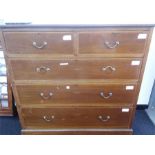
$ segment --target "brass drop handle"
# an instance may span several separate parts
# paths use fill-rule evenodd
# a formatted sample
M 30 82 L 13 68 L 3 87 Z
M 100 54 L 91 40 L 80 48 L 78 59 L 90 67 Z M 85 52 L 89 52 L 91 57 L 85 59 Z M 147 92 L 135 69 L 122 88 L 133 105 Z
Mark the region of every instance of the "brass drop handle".
M 38 72 L 46 72 L 52 70 L 48 67 L 42 66 L 41 67 L 37 67 L 36 70 Z
M 112 92 L 109 92 L 107 96 L 103 93 L 105 92 L 100 92 L 100 96 L 104 98 L 105 99 L 107 99 L 111 97 L 112 96 Z
M 116 71 L 116 68 L 111 66 L 105 66 L 107 67 L 103 67 L 102 70 L 103 71 L 105 71 L 109 69 L 112 71 Z
M 45 115 L 44 117 L 43 115 L 43 119 L 47 122 L 50 122 L 54 120 L 55 116 L 54 118 L 54 115 L 50 116 Z
M 110 120 L 110 116 L 108 115 L 109 116 L 105 116 L 99 115 L 98 118 L 103 122 L 108 122 L 106 121 Z
M 39 49 L 43 49 L 47 44 L 48 43 L 44 41 L 42 45 L 39 46 L 36 42 L 33 42 L 32 44 L 35 48 Z
M 47 93 L 49 94 L 47 95 L 46 95 L 42 92 L 41 91 L 40 96 L 45 100 L 47 100 L 54 95 L 53 94 L 52 92 Z
M 115 43 L 113 44 L 107 41 L 105 41 L 105 44 L 108 48 L 113 49 L 115 48 L 120 44 L 119 41 L 115 41 Z

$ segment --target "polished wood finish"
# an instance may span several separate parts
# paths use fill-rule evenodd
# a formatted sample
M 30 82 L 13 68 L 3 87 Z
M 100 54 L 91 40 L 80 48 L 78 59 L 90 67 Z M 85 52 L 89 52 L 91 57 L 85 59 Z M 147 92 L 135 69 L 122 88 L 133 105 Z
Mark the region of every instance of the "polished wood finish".
M 74 34 L 73 36 L 72 32 L 58 32 L 60 33 L 52 32 L 5 32 L 4 35 L 6 43 L 6 48 L 8 53 L 20 54 L 24 53 L 31 54 L 69 54 L 73 54 L 74 46 L 73 42 L 74 38 Z M 68 36 L 68 34 L 71 38 L 71 40 L 63 40 L 65 36 Z M 43 46 L 44 42 L 45 42 L 48 44 Z M 36 45 L 34 46 L 33 44 L 35 41 Z M 36 48 L 38 47 L 43 47 L 41 48 Z
M 101 54 L 108 53 L 109 55 L 114 53 L 115 54 L 122 54 L 126 53 L 129 54 L 133 53 L 134 54 L 139 53 L 143 53 L 146 41 L 145 39 L 137 39 L 139 34 L 144 33 L 143 31 L 112 31 L 106 32 L 108 31 L 104 31 L 102 32 L 93 32 L 95 33 L 89 32 L 85 32 L 79 33 L 79 53 L 82 54 Z M 110 47 L 114 47 L 116 44 L 116 42 L 120 42 L 119 43 L 116 47 L 117 48 L 108 48 Z M 110 44 L 106 44 L 107 41 Z M 147 33 L 145 32 L 145 34 L 149 34 Z
M 33 85 L 35 84 L 20 85 L 16 84 L 16 89 L 18 96 L 21 105 L 43 105 L 41 106 L 48 105 L 56 105 L 54 106 L 61 105 L 83 105 L 108 105 L 106 106 L 113 105 L 133 105 L 135 102 L 136 96 L 135 94 L 137 90 L 137 86 L 136 83 L 128 83 L 121 84 L 115 83 L 107 84 L 97 83 L 93 84 L 89 83 L 85 84 L 71 84 L 67 83 L 65 84 L 61 84 L 57 85 L 53 84 Z M 125 89 L 129 86 L 134 86 L 133 90 L 127 90 Z
M 56 26 L 51 27 L 49 26 L 23 26 L 12 27 L 10 26 L 2 27 L 3 32 L 5 55 L 7 62 L 12 85 L 22 128 L 22 134 L 132 134 L 132 121 L 134 117 L 135 109 L 144 70 L 153 28 L 150 26 L 124 26 L 78 27 L 66 26 L 62 27 Z
M 70 107 L 72 108 L 64 107 L 53 107 L 51 108 L 32 108 L 26 109 L 28 108 L 23 108 L 21 112 L 23 117 L 24 123 L 25 128 L 45 128 L 45 129 L 50 128 L 67 128 L 65 127 L 72 128 L 122 128 L 129 128 L 130 117 L 132 113 L 132 108 L 129 109 L 129 112 L 122 112 L 122 108 L 109 108 L 93 107 L 89 108 L 85 107 L 79 108 L 81 107 Z M 102 118 L 99 117 L 101 116 Z
M 131 129 L 104 129 L 106 128 L 100 129 L 96 128 L 92 129 L 85 129 L 81 128 L 75 129 L 66 128 L 64 129 L 45 129 L 47 130 L 43 129 L 22 129 L 22 131 L 21 131 L 23 135 L 51 135 L 83 135 L 81 134 L 88 135 L 131 135 L 133 134 L 133 130 Z
M 137 79 L 139 78 L 142 61 L 142 59 L 134 58 L 118 58 L 106 59 L 102 58 L 104 59 L 100 59 L 88 60 L 90 59 L 70 60 L 66 59 L 60 60 L 40 60 L 36 59 L 28 60 L 11 60 L 10 62 L 11 68 L 12 66 L 13 78 L 15 80 L 40 80 L 44 79 L 45 80 L 58 79 L 62 80 L 67 79 L 121 79 Z M 132 61 L 139 61 L 140 64 L 136 66 L 132 66 Z M 128 75 L 126 72 L 126 67 L 128 70 Z

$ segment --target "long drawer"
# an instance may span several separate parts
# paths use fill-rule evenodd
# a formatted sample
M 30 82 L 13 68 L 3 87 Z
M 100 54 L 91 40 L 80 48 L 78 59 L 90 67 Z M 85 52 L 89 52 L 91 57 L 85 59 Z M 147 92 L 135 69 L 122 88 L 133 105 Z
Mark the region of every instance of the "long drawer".
M 70 105 L 68 104 L 77 105 L 81 104 L 83 105 L 87 104 L 88 105 L 98 105 L 96 104 L 103 105 L 121 105 L 119 104 L 125 105 L 123 104 L 129 105 L 133 104 L 135 102 L 136 98 L 137 85 L 132 83 L 128 84 L 104 84 L 100 83 L 92 84 L 71 84 L 67 83 L 69 84 L 47 84 L 42 85 L 40 84 L 36 85 L 32 84 L 22 85 L 17 85 L 15 86 L 19 99 L 21 105 L 52 105 L 61 105 L 59 104 Z
M 66 127 L 71 128 L 118 128 L 129 128 L 130 124 L 131 117 L 133 112 L 133 110 L 134 109 L 125 107 L 119 108 L 112 108 L 92 107 L 94 108 L 88 107 L 81 107 L 83 108 L 77 107 L 79 108 L 71 107 L 55 107 L 53 108 L 25 108 L 21 109 L 21 113 L 24 126 L 27 128 L 62 128 Z
M 83 32 L 79 33 L 79 53 L 82 54 L 111 54 L 115 55 L 120 54 L 139 54 L 144 52 L 145 44 L 147 39 L 148 33 L 149 32 L 137 31 L 109 31 L 97 32 L 93 32 L 89 31 L 91 32 Z
M 29 60 L 10 60 L 10 66 L 12 67 L 13 77 L 16 80 L 45 80 L 58 79 L 62 80 L 67 79 L 138 79 L 139 77 L 141 67 L 142 63 L 142 59 L 138 58 L 116 58 L 110 59 L 106 58 L 108 59 L 92 60 L 88 60 L 90 59 L 84 60 L 35 60 L 37 59 Z
M 74 50 L 74 46 L 73 39 L 74 41 L 74 36 L 72 32 L 4 32 L 4 36 L 6 44 L 7 53 L 14 54 L 73 54 Z

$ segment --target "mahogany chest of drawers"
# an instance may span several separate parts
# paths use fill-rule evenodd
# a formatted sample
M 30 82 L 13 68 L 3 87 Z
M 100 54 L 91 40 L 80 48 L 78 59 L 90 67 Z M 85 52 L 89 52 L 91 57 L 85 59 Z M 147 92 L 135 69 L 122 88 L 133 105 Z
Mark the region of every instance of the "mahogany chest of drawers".
M 12 87 L 22 128 L 22 134 L 132 134 L 132 119 L 133 121 L 137 101 L 150 42 L 153 28 L 152 26 L 93 26 L 35 26 L 32 25 L 28 26 L 6 26 L 2 27 L 2 41 L 8 68 L 11 79 Z

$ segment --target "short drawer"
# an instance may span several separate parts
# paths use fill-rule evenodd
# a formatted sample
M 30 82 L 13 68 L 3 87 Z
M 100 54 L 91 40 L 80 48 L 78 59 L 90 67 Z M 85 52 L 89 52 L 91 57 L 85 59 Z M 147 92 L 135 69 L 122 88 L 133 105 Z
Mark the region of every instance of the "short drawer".
M 31 104 L 38 105 L 69 105 L 79 105 L 79 104 L 83 105 L 87 104 L 88 105 L 106 105 L 125 105 L 123 104 L 129 105 L 134 104 L 137 97 L 136 98 L 137 85 L 132 83 L 128 84 L 105 84 L 101 83 L 91 84 L 60 84 L 51 84 L 47 83 L 43 85 L 38 84 L 36 85 L 32 84 L 22 85 L 16 85 L 15 87 L 17 91 L 17 93 L 19 97 L 20 104 L 25 105 L 33 105 Z
M 13 78 L 16 80 L 45 80 L 58 79 L 62 80 L 67 79 L 138 79 L 139 77 L 142 61 L 142 59 L 132 58 L 126 59 L 128 58 L 112 58 L 114 59 L 90 60 L 11 60 L 10 62 L 11 68 L 12 66 Z
M 23 108 L 21 111 L 22 118 L 24 126 L 24 128 L 62 128 L 66 127 L 73 128 L 121 128 L 129 128 L 130 124 L 131 116 L 132 118 L 133 109 L 124 107 L 120 108 L 112 108 L 92 107 L 77 107 L 79 108 L 73 107 L 55 107 L 51 108 Z
M 74 44 L 73 42 L 74 38 L 73 33 L 69 32 L 4 32 L 4 36 L 6 45 L 6 51 L 10 54 L 73 54 L 73 48 Z
M 144 51 L 146 40 L 147 40 L 148 32 L 134 31 L 104 31 L 102 32 L 83 32 L 79 33 L 79 53 L 82 54 L 102 54 L 117 55 L 122 54 L 120 55 L 142 54 Z

